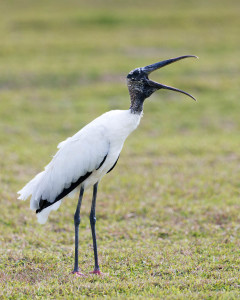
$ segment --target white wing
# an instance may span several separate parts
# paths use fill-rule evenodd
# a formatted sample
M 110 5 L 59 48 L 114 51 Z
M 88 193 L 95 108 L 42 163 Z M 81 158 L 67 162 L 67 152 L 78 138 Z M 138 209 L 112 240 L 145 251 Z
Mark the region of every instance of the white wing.
M 59 150 L 53 158 L 51 162 L 46 166 L 44 171 L 39 174 L 31 181 L 19 192 L 20 196 L 19 198 L 25 200 L 32 194 L 30 208 L 34 210 L 39 208 L 39 203 L 40 199 L 46 200 L 49 202 L 53 202 L 60 193 L 66 188 L 68 188 L 82 176 L 89 172 L 91 172 L 98 168 L 100 164 L 108 153 L 110 144 L 106 134 L 106 130 L 105 126 L 92 122 L 77 133 L 73 137 L 69 138 L 58 145 Z

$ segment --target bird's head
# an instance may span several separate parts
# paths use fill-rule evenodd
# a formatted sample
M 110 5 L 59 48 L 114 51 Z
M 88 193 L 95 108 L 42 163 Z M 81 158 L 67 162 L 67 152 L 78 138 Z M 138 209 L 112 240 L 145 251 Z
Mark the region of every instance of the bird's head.
M 160 89 L 166 89 L 182 93 L 190 97 L 195 100 L 197 100 L 193 96 L 186 92 L 176 88 L 172 87 L 150 80 L 148 76 L 150 73 L 167 65 L 182 59 L 189 57 L 193 57 L 198 58 L 195 56 L 191 55 L 182 56 L 166 60 L 156 63 L 143 67 L 137 68 L 131 71 L 127 76 L 127 83 L 131 100 L 131 105 L 130 109 L 134 112 L 138 113 L 142 111 L 143 104 L 144 100 L 150 96 L 156 91 Z

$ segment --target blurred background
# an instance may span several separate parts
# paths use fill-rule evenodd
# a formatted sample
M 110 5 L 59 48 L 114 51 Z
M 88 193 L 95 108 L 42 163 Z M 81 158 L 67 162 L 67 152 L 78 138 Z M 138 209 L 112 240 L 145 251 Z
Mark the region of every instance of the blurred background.
M 199 60 L 187 59 L 155 72 L 151 78 L 159 82 L 185 90 L 198 98 L 197 103 L 181 94 L 168 91 L 159 91 L 145 102 L 144 116 L 138 129 L 127 141 L 116 169 L 109 176 L 104 178 L 100 187 L 97 211 L 100 252 L 104 266 L 108 270 L 113 259 L 118 257 L 120 247 L 126 251 L 127 259 L 123 253 L 121 268 L 112 270 L 120 276 L 123 285 L 142 274 L 136 257 L 142 257 L 150 264 L 145 264 L 148 280 L 161 281 L 162 289 L 167 289 L 166 280 L 176 262 L 166 259 L 169 274 L 162 277 L 154 277 L 160 267 L 153 262 L 156 257 L 160 260 L 163 253 L 173 253 L 176 258 L 181 248 L 190 250 L 195 241 L 203 253 L 217 245 L 217 253 L 227 257 L 232 267 L 236 261 L 236 246 L 239 242 L 239 222 L 240 120 L 239 116 L 240 104 L 239 76 L 240 72 L 240 2 L 236 0 L 215 0 L 209 1 L 181 0 L 157 1 L 69 0 L 17 1 L 0 1 L 0 212 L 2 254 L 6 276 L 2 282 L 12 282 L 13 287 L 19 280 L 11 274 L 12 262 L 24 261 L 17 269 L 27 283 L 32 269 L 36 264 L 47 263 L 40 270 L 45 274 L 53 272 L 48 266 L 46 248 L 51 249 L 52 261 L 57 255 L 61 262 L 60 268 L 71 266 L 73 245 L 73 216 L 76 200 L 65 201 L 57 213 L 52 213 L 46 226 L 42 227 L 37 224 L 34 212 L 29 211 L 29 202 L 18 202 L 16 192 L 49 162 L 59 142 L 72 135 L 87 123 L 106 111 L 114 109 L 129 109 L 129 98 L 125 77 L 129 71 L 135 68 L 173 57 L 190 54 L 199 56 Z M 93 253 L 85 251 L 91 247 L 91 240 L 88 219 L 90 193 L 84 201 L 82 211 L 82 229 L 83 265 L 88 268 Z M 35 293 L 31 288 L 25 286 L 25 293 L 31 295 Z M 183 264 L 191 269 L 191 262 L 180 258 Z M 203 264 L 214 254 L 206 252 Z M 129 265 L 140 271 L 133 275 Z M 125 271 L 126 281 L 122 278 L 120 269 Z M 202 276 L 196 271 L 194 282 Z M 172 284 L 179 288 L 177 276 Z M 186 294 L 191 283 L 186 281 Z M 141 295 L 142 291 L 135 289 L 134 293 Z M 48 287 L 42 286 L 43 291 L 48 291 Z M 115 295 L 109 283 L 108 289 Z M 220 275 L 220 282 L 225 281 Z

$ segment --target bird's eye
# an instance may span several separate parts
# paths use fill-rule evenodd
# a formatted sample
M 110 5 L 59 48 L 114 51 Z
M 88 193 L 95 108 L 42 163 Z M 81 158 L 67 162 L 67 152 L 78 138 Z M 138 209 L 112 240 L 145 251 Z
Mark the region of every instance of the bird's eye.
M 139 71 L 137 70 L 135 70 L 132 75 L 136 77 L 137 76 L 139 75 Z
M 130 72 L 127 76 L 127 78 L 132 79 L 132 80 L 136 79 L 136 78 L 139 74 L 139 70 L 137 69 L 138 70 L 134 70 Z

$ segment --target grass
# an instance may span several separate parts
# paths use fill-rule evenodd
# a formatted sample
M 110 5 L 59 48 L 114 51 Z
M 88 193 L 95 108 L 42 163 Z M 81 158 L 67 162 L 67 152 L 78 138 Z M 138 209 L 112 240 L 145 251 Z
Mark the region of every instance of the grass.
M 0 156 L 0 221 L 1 225 L 0 294 L 2 299 L 74 299 L 86 297 L 140 299 L 236 299 L 240 297 L 239 258 L 240 239 L 239 193 L 240 149 L 239 34 L 240 23 L 239 14 L 240 5 L 238 0 L 188 1 L 95 1 L 13 1 L 0 2 L 0 32 L 1 36 L 0 59 Z M 49 162 L 58 142 L 73 134 L 97 116 L 110 109 L 128 109 L 129 99 L 124 77 L 131 69 L 171 57 L 193 53 L 201 57 L 199 61 L 191 59 L 170 66 L 152 75 L 155 80 L 184 89 L 198 98 L 197 104 L 180 94 L 163 91 L 156 93 L 145 103 L 144 116 L 138 129 L 127 140 L 117 166 L 113 172 L 101 181 L 97 203 L 97 230 L 100 260 L 103 272 L 110 274 L 103 278 L 91 276 L 79 279 L 72 276 L 74 240 L 73 216 L 77 199 L 66 199 L 58 211 L 51 214 L 48 222 L 44 227 L 38 224 L 34 213 L 28 209 L 30 203 L 17 201 L 17 191 Z M 91 190 L 84 197 L 82 208 L 82 221 L 80 227 L 80 264 L 84 273 L 93 269 L 93 258 L 90 229 L 88 217 L 90 208 Z

